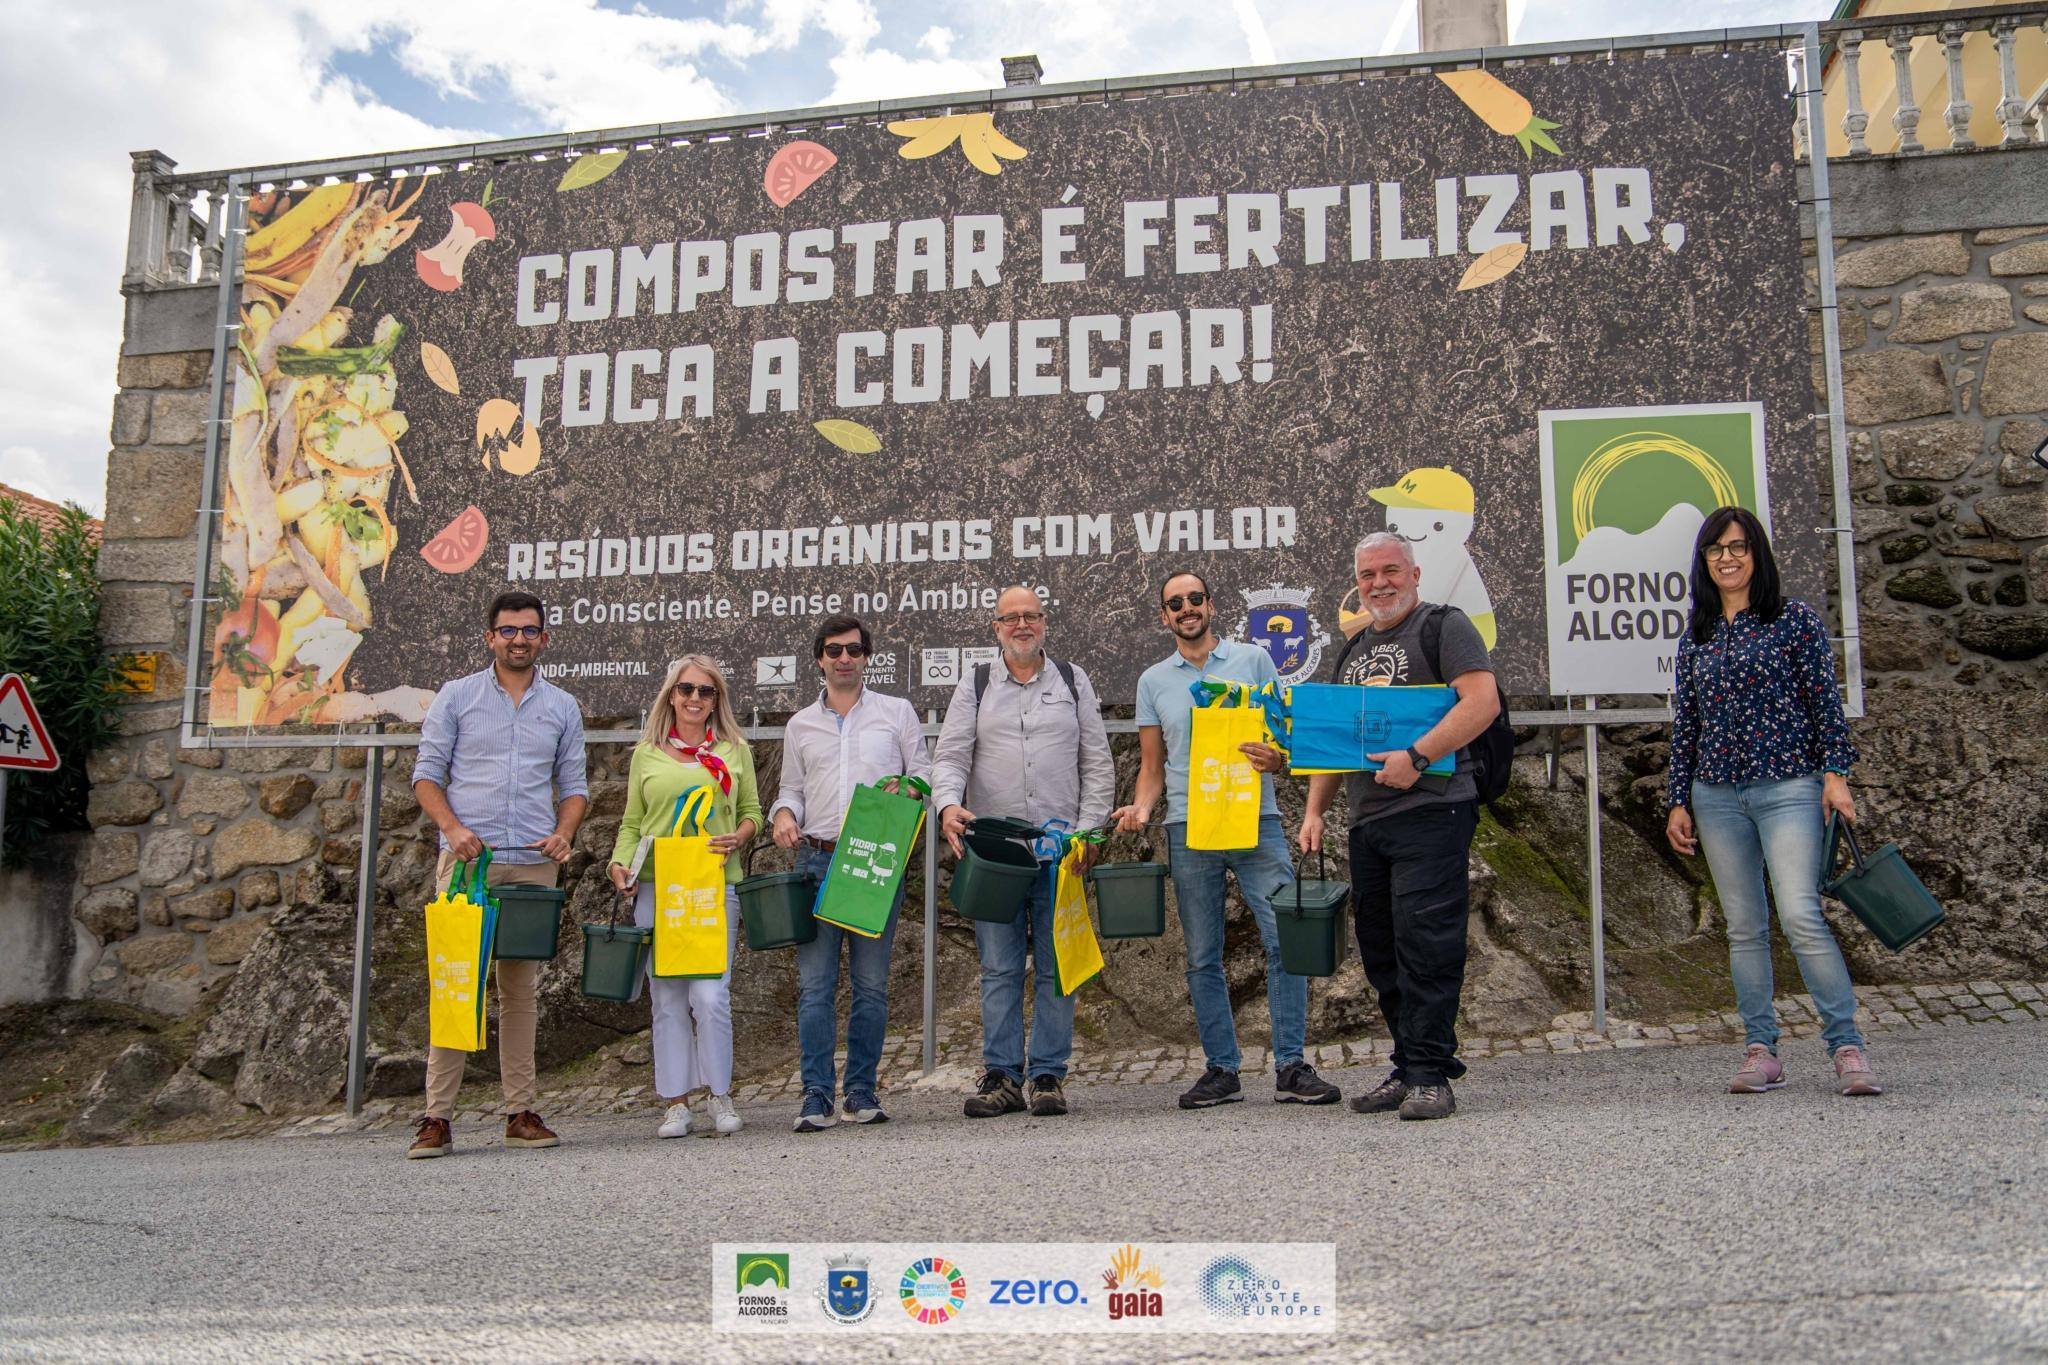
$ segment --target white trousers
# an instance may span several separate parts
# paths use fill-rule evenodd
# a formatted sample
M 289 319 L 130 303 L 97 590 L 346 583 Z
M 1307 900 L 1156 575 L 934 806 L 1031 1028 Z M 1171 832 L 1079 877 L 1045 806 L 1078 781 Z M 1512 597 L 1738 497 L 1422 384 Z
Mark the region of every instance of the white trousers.
M 657 1091 L 665 1099 L 675 1099 L 703 1085 L 716 1094 L 730 1094 L 733 1071 L 732 1015 L 729 989 L 731 960 L 736 947 L 739 908 L 736 890 L 729 885 L 725 896 L 728 927 L 728 971 L 717 980 L 654 977 L 650 952 L 647 983 L 652 1019 L 652 1047 Z M 653 886 L 644 880 L 638 887 L 635 903 L 635 923 L 643 928 L 653 926 Z

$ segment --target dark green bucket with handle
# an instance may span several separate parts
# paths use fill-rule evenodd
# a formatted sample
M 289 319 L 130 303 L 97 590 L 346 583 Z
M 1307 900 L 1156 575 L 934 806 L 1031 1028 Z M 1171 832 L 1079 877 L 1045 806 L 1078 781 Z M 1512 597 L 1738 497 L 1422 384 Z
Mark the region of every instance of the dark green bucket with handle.
M 557 952 L 561 914 L 566 895 L 562 888 L 528 884 L 501 883 L 490 890 L 499 907 L 493 950 L 494 957 L 501 960 L 551 960 Z
M 1944 909 L 1913 872 L 1894 843 L 1886 843 L 1866 858 L 1859 846 L 1854 830 L 1837 812 L 1829 812 L 1819 891 L 1842 902 L 1889 949 L 1897 953 L 1922 938 L 1945 920 Z M 1846 842 L 1851 864 L 1837 876 L 1834 867 L 1841 847 Z
M 1045 874 L 1032 847 L 1019 840 L 1037 840 L 1044 832 L 1040 826 L 1004 817 L 988 817 L 971 821 L 962 837 L 963 851 L 949 885 L 948 896 L 957 911 L 966 918 L 991 923 L 1014 923 L 1037 881 Z
M 585 923 L 581 926 L 584 950 L 580 992 L 587 998 L 616 1002 L 629 1002 L 634 999 L 645 971 L 646 959 L 652 945 L 653 929 L 618 922 L 620 910 L 627 903 L 631 892 L 614 895 L 610 920 L 606 924 Z M 636 875 L 641 862 L 637 858 L 633 867 Z
M 1100 936 L 1105 939 L 1130 939 L 1162 936 L 1165 925 L 1165 886 L 1169 871 L 1165 865 L 1151 861 L 1152 849 L 1148 846 L 1141 849 L 1141 862 L 1097 864 L 1088 874 L 1096 892 Z
M 1345 910 L 1351 896 L 1349 883 L 1324 879 L 1323 853 L 1318 849 L 1318 878 L 1295 878 L 1291 887 L 1283 888 L 1273 900 L 1283 971 L 1300 976 L 1328 977 L 1335 974 L 1345 957 Z
M 785 871 L 751 875 L 753 850 L 748 853 L 747 870 L 750 874 L 736 886 L 748 949 L 756 952 L 803 945 L 814 941 L 818 929 L 812 912 L 817 897 L 818 880 L 807 872 Z

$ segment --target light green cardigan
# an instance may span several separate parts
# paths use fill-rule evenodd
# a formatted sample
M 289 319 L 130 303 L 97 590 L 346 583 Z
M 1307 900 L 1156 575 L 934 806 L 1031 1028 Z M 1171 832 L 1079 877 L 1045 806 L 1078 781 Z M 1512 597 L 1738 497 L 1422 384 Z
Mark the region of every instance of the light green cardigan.
M 706 826 L 707 834 L 733 833 L 743 821 L 753 820 L 758 835 L 764 822 L 751 749 L 743 743 L 723 739 L 713 746 L 713 753 L 728 765 L 733 781 L 731 794 L 720 792 L 707 770 L 695 762 L 685 762 L 660 748 L 643 744 L 634 749 L 628 776 L 628 802 L 615 843 L 611 861 L 630 868 L 642 834 L 667 835 L 666 820 L 674 810 L 676 799 L 695 787 L 710 784 L 716 798 Z M 736 883 L 744 878 L 744 858 L 730 855 L 725 861 L 726 881 Z M 651 856 L 640 872 L 641 881 L 651 880 L 653 872 Z

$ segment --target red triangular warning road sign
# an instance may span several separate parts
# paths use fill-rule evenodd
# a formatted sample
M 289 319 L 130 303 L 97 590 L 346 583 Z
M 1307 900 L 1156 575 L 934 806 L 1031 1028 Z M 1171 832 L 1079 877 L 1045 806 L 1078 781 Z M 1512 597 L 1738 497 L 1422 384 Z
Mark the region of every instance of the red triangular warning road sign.
M 31 699 L 23 679 L 17 674 L 10 673 L 0 678 L 0 769 L 22 769 L 41 772 L 55 771 L 60 765 L 60 758 Z

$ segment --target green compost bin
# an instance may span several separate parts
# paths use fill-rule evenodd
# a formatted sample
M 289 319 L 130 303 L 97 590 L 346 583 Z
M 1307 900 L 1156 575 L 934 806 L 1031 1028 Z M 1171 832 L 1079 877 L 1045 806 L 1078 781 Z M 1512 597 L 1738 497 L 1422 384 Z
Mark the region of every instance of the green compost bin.
M 752 875 L 739 883 L 737 889 L 747 946 L 754 952 L 791 947 L 812 942 L 818 932 L 813 912 L 819 884 L 815 876 L 795 870 Z
M 953 874 L 948 894 L 956 910 L 966 918 L 991 923 L 1013 923 L 1031 894 L 1035 881 L 1045 873 L 1031 847 L 1019 840 L 1035 840 L 1043 834 L 1041 827 L 1001 816 L 971 821 L 962 840 L 964 850 Z
M 565 893 L 561 888 L 524 884 L 503 883 L 490 889 L 499 906 L 492 955 L 499 960 L 551 960 L 557 952 L 560 922 Z
M 1317 878 L 1297 878 L 1291 887 L 1283 888 L 1273 901 L 1280 944 L 1282 969 L 1289 973 L 1304 976 L 1327 977 L 1335 974 L 1345 953 L 1345 910 L 1351 894 L 1348 883 Z
M 651 948 L 652 929 L 629 925 L 584 923 L 582 927 L 584 950 L 581 993 L 588 998 L 627 1003 L 633 999 L 645 969 L 646 957 Z
M 1089 874 L 1096 891 L 1100 935 L 1106 939 L 1125 939 L 1161 936 L 1165 925 L 1165 886 L 1168 870 L 1165 865 L 1149 862 L 1105 864 L 1093 868 Z

